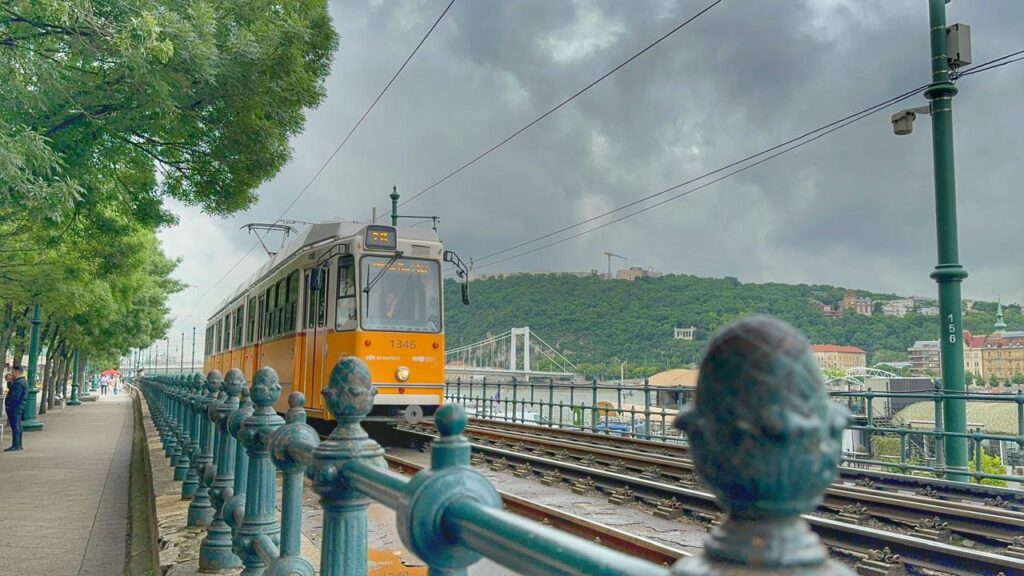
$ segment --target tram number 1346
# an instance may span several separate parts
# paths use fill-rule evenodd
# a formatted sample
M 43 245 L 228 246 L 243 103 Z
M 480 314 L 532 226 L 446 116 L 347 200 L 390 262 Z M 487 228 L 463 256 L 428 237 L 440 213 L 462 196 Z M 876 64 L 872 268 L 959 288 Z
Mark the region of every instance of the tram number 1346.
M 391 339 L 390 342 L 392 348 L 399 349 L 416 349 L 416 340 Z

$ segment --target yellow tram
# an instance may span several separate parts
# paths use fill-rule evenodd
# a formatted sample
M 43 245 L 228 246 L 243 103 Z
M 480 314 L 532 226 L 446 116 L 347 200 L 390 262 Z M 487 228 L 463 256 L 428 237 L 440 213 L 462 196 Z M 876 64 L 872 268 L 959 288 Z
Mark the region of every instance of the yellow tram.
M 320 392 L 340 357 L 355 355 L 368 363 L 377 393 L 369 420 L 394 421 L 403 415 L 410 419 L 432 414 L 443 401 L 445 344 L 441 268 L 444 261 L 455 263 L 461 276 L 465 269 L 456 255 L 445 251 L 434 230 L 347 222 L 328 222 L 310 225 L 225 300 L 207 321 L 204 370 L 240 368 L 249 382 L 258 368 L 269 365 L 278 372 L 283 392 L 275 408 L 281 413 L 287 409 L 287 395 L 293 391 L 303 391 L 310 419 L 329 420 Z

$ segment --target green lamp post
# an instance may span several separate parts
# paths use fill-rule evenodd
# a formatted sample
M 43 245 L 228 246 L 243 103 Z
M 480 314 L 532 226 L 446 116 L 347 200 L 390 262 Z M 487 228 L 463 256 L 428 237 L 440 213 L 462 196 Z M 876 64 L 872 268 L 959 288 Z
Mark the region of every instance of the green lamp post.
M 44 425 L 37 417 L 37 399 L 38 390 L 35 385 L 35 379 L 38 366 L 39 346 L 39 326 L 41 322 L 41 307 L 38 303 L 33 305 L 33 316 L 31 322 L 31 329 L 29 353 L 29 361 L 27 381 L 28 388 L 22 426 L 25 431 L 35 431 L 42 430 Z
M 70 406 L 77 406 L 82 404 L 79 398 L 79 392 L 81 384 L 81 367 L 78 350 L 75 350 L 73 356 L 73 376 L 71 397 L 67 404 Z

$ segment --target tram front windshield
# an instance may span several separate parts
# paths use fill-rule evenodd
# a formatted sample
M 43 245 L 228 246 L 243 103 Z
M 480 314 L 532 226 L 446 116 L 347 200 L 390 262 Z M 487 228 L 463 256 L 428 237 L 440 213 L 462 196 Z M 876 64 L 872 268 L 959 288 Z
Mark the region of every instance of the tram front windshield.
M 435 261 L 401 258 L 388 265 L 392 258 L 367 256 L 361 259 L 361 279 L 365 286 L 372 285 L 369 291 L 362 291 L 362 323 L 365 330 L 398 331 L 434 333 L 441 331 L 440 278 L 439 263 Z

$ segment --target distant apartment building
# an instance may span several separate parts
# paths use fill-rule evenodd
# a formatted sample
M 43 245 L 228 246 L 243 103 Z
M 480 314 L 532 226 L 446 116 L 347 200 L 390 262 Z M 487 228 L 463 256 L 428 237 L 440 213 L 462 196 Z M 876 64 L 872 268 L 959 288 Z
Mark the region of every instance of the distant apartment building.
M 887 316 L 902 317 L 911 312 L 914 307 L 914 303 L 913 299 L 904 299 L 892 300 L 882 304 L 882 311 L 883 315 Z
M 908 358 L 911 364 L 911 373 L 915 376 L 922 376 L 938 374 L 940 371 L 940 352 L 938 339 L 930 341 L 916 341 L 912 347 L 908 348 Z
M 842 308 L 844 312 L 848 310 L 862 315 L 871 316 L 873 312 L 873 305 L 870 298 L 858 297 L 853 290 L 847 290 L 843 297 Z
M 866 367 L 866 352 L 858 347 L 850 346 L 828 345 L 814 344 L 811 348 L 819 363 L 822 369 L 833 368 L 844 369 L 862 367 Z
M 994 376 L 1000 380 L 1007 380 L 1018 374 L 1024 374 L 1024 331 L 1007 331 L 1003 316 L 1001 302 L 997 308 L 996 320 L 993 333 L 985 338 L 984 344 L 981 349 L 982 363 L 986 377 Z
M 919 308 L 919 312 L 921 315 L 932 316 L 939 316 L 939 308 L 936 306 L 926 306 Z
M 632 281 L 638 278 L 656 278 L 661 277 L 661 273 L 649 268 L 647 269 L 637 266 L 622 270 L 617 271 L 615 275 L 615 279 L 626 280 Z
M 987 338 L 987 335 L 975 335 L 965 329 L 963 338 L 964 360 L 964 365 L 965 371 L 973 374 L 978 377 L 983 378 L 987 377 L 985 371 L 985 365 L 983 356 L 983 352 Z
M 691 341 L 695 339 L 697 328 L 692 326 L 686 328 L 682 328 L 676 327 L 674 330 L 674 338 L 678 340 L 684 340 Z

